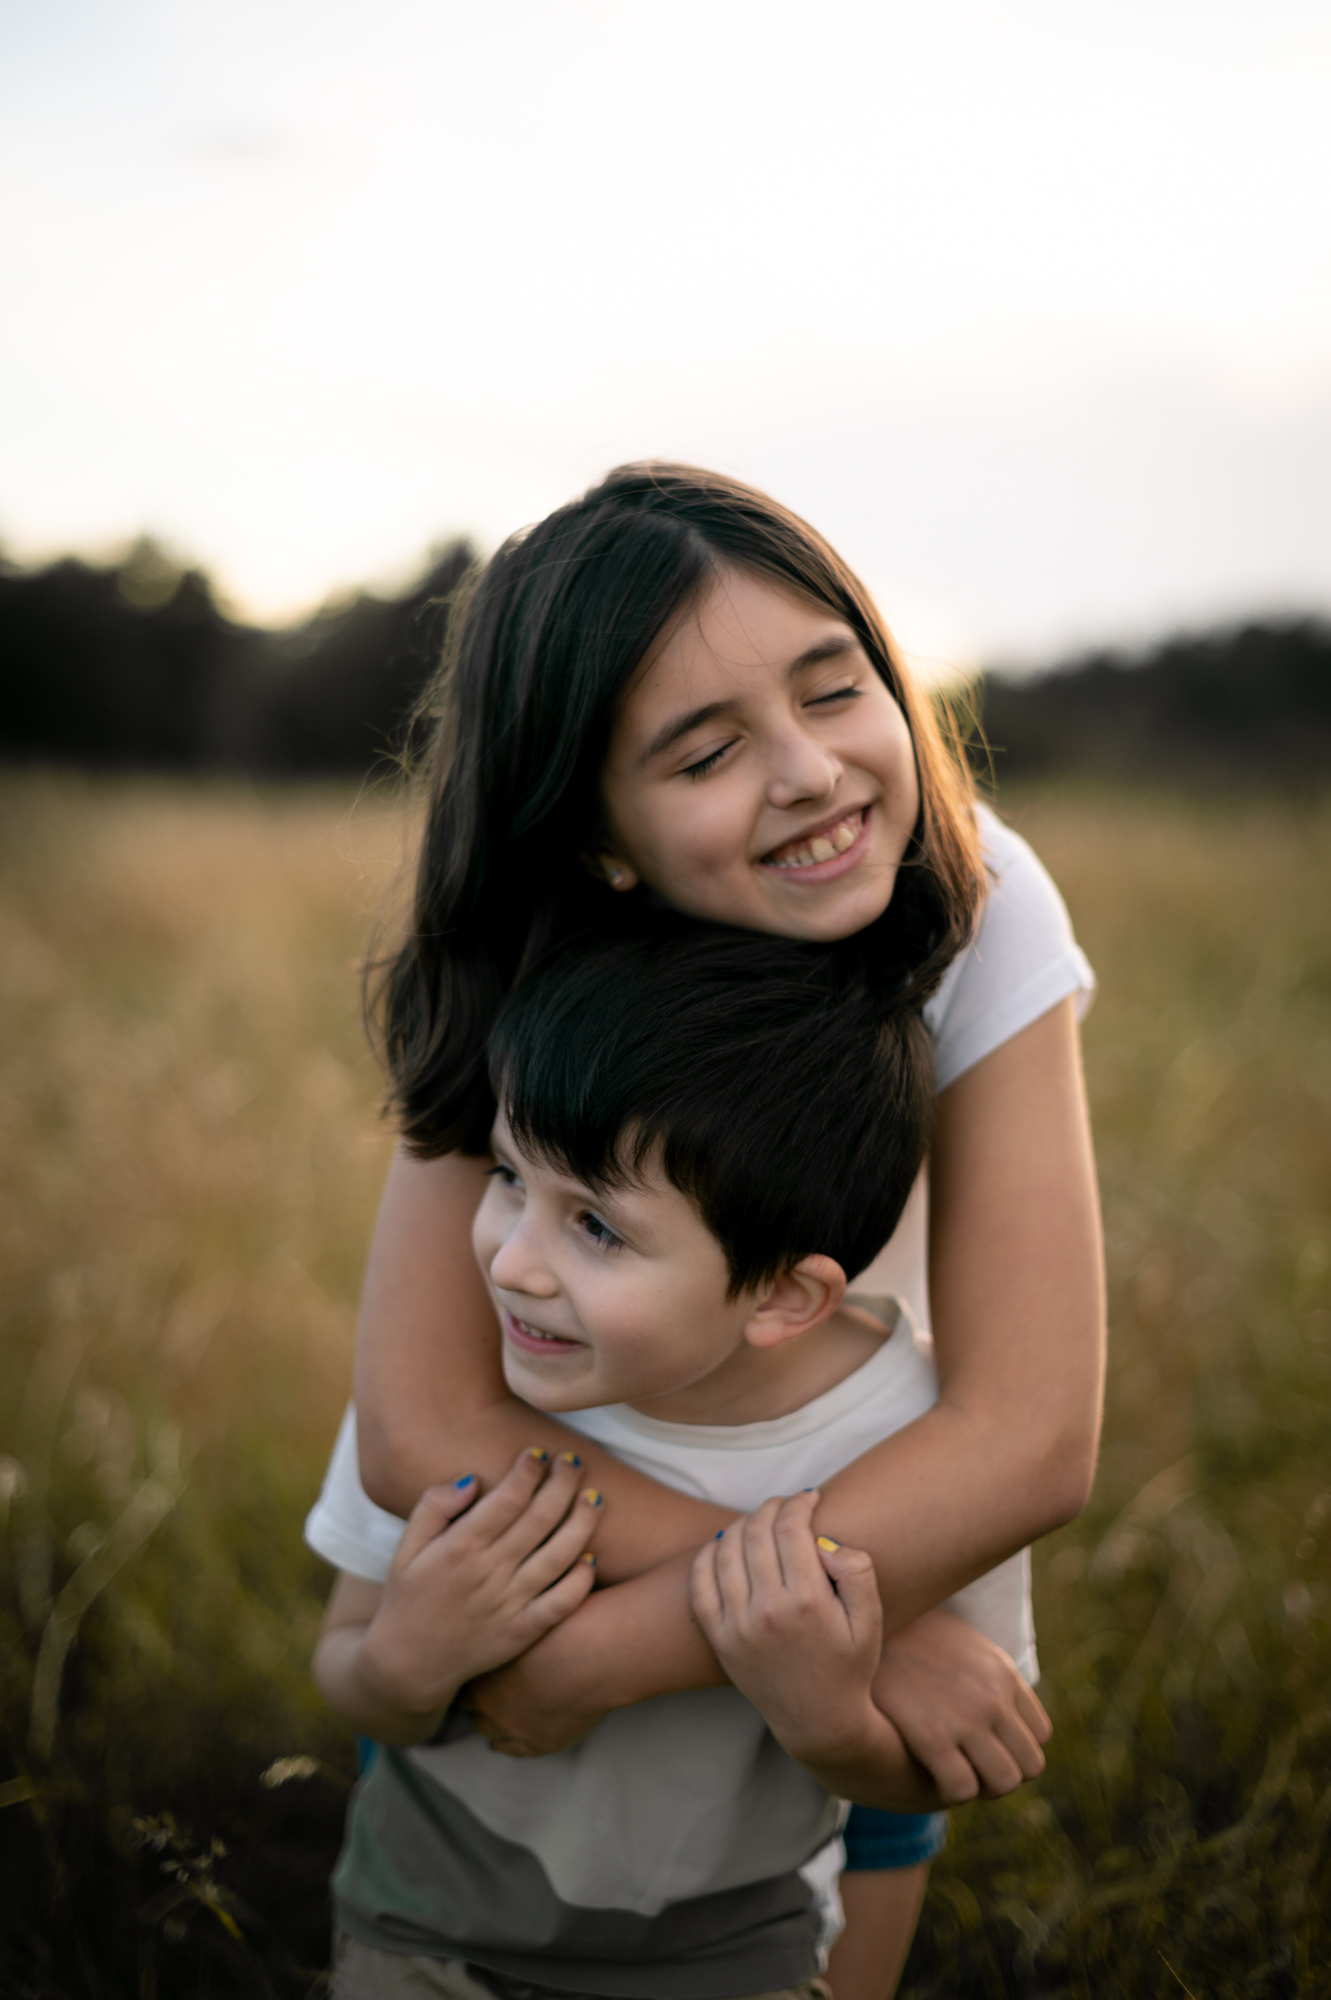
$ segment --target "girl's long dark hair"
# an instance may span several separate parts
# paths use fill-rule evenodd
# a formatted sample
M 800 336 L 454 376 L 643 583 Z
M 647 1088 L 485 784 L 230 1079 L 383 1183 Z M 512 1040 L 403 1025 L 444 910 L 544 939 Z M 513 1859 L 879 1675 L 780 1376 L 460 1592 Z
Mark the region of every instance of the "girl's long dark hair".
M 745 569 L 825 605 L 848 623 L 905 713 L 914 743 L 921 798 L 919 818 L 889 908 L 853 947 L 872 952 L 899 1005 L 922 1005 L 974 928 L 983 882 L 968 768 L 897 657 L 876 609 L 856 577 L 813 529 L 763 494 L 732 479 L 685 466 L 650 463 L 620 467 L 590 492 L 504 543 L 454 608 L 445 660 L 427 706 L 434 719 L 427 768 L 427 804 L 410 934 L 394 955 L 378 960 L 367 977 L 367 1011 L 379 1030 L 403 1137 L 419 1156 L 485 1151 L 494 1108 L 485 1045 L 501 1004 L 520 971 L 566 931 L 611 929 L 644 889 L 619 898 L 583 864 L 598 845 L 601 773 L 616 704 L 659 632 L 725 566 Z

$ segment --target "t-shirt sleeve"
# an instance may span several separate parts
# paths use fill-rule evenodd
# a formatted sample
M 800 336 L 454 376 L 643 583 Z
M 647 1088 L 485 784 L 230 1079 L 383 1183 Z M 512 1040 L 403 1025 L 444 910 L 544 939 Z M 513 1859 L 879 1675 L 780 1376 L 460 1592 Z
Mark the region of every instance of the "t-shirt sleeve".
M 372 1582 L 383 1582 L 407 1523 L 375 1505 L 364 1491 L 359 1474 L 355 1405 L 347 1406 L 318 1500 L 306 1519 L 303 1538 L 314 1551 L 339 1570 Z
M 1086 1013 L 1095 992 L 1095 975 L 1075 939 L 1066 907 L 1050 876 L 1027 843 L 983 804 L 978 809 L 990 885 L 976 937 L 950 968 L 923 1016 L 934 1038 L 936 1087 L 939 1091 L 1069 995 L 1076 996 L 1078 1019 Z

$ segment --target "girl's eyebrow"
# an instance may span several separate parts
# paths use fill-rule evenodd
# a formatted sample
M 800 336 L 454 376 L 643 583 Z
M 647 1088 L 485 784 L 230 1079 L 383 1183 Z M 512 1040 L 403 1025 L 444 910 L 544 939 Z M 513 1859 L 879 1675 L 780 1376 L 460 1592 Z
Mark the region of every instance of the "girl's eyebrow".
M 638 760 L 639 767 L 650 762 L 695 728 L 717 717 L 734 711 L 735 702 L 727 701 L 706 704 L 668 722 L 658 731 Z M 851 633 L 830 637 L 809 647 L 789 663 L 785 671 L 787 682 L 807 668 L 858 650 L 859 642 Z

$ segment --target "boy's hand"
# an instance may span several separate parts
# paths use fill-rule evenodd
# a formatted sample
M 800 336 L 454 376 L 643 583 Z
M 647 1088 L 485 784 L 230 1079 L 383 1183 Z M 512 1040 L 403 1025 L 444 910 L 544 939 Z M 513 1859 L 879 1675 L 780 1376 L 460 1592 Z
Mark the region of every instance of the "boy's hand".
M 813 1536 L 810 1520 L 820 1496 L 816 1492 L 769 1502 L 699 1551 L 691 1576 L 694 1613 L 734 1684 L 755 1704 L 786 1751 L 835 1795 L 901 1812 L 928 1812 L 939 1805 L 937 1790 L 908 1752 L 897 1729 L 871 1700 L 870 1689 L 880 1650 L 882 1615 L 875 1575 L 869 1555 Z
M 883 1613 L 870 1557 L 813 1536 L 810 1522 L 820 1495 L 812 1492 L 787 1499 L 772 1499 L 700 1550 L 693 1567 L 691 1597 L 694 1613 L 731 1680 L 755 1704 L 787 1751 L 803 1761 L 807 1751 L 847 1740 L 861 1731 L 872 1703 L 869 1689 L 880 1657 Z
M 899 1731 L 910 1751 L 932 1774 L 942 1798 L 948 1805 L 1005 1795 L 1044 1770 L 1043 1746 L 1053 1732 L 1044 1708 L 1005 1652 L 953 1613 L 936 1608 L 889 1638 L 871 1688 L 874 1702 Z
M 592 1586 L 595 1560 L 586 1552 L 600 1515 L 600 1495 L 581 1487 L 580 1462 L 570 1453 L 549 1464 L 544 1451 L 525 1451 L 502 1482 L 481 1499 L 475 1479 L 428 1490 L 412 1512 L 372 1619 L 363 1629 L 357 1665 L 359 1679 L 374 1698 L 396 1710 L 431 1715 L 449 1707 L 461 1684 L 523 1651 L 583 1602 Z

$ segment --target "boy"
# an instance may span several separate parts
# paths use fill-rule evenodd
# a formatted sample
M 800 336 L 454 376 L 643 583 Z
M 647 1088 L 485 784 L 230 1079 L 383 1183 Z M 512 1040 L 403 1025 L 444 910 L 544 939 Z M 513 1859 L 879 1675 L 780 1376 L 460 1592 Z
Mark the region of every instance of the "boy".
M 465 1682 L 523 1651 L 587 1595 L 597 1495 L 579 1493 L 576 1460 L 529 1455 L 482 1500 L 469 1479 L 425 1495 L 406 1529 L 369 1506 L 355 1480 L 354 1436 L 345 1430 L 308 1534 L 342 1569 L 315 1664 L 325 1695 L 385 1749 L 357 1794 L 335 1883 L 343 1945 L 336 1994 L 604 1995 L 626 2000 L 722 2000 L 810 1991 L 834 1935 L 843 1799 L 913 1811 L 925 1802 L 899 1737 L 869 1698 L 882 1621 L 869 1558 L 812 1538 L 817 1482 L 926 1409 L 937 1393 L 927 1351 L 906 1322 L 845 1301 L 845 1271 L 864 1269 L 893 1230 L 923 1155 L 929 1103 L 928 1042 L 916 1017 L 888 1017 L 872 973 L 852 956 L 692 926 L 567 953 L 538 970 L 508 1001 L 492 1042 L 495 1165 L 473 1238 L 503 1328 L 505 1373 L 514 1392 L 657 1477 L 747 1514 L 697 1558 L 694 1611 L 734 1685 L 663 1697 L 614 1712 L 572 1750 L 529 1760 L 494 1755 L 456 1706 Z M 1030 1668 L 1022 1565 L 1014 1558 L 951 1602 Z

